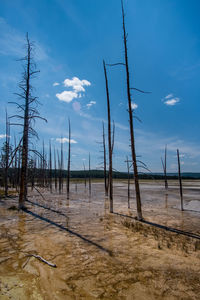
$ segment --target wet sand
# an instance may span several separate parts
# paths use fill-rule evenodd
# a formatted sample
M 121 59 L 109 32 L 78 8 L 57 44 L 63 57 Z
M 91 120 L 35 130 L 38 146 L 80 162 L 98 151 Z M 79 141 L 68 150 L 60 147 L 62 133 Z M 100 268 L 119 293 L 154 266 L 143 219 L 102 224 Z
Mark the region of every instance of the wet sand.
M 161 229 L 135 220 L 136 212 L 135 197 L 132 185 L 131 209 L 127 209 L 127 185 L 125 181 L 114 181 L 114 214 L 110 214 L 108 198 L 104 194 L 103 182 L 96 182 L 92 184 L 92 192 L 91 197 L 83 184 L 78 184 L 78 189 L 76 193 L 75 184 L 71 185 L 70 201 L 68 201 L 65 192 L 61 195 L 53 191 L 52 195 L 47 189 L 39 189 L 44 198 L 35 191 L 29 191 L 29 200 L 26 204 L 28 212 L 20 212 L 8 208 L 17 205 L 17 197 L 0 200 L 0 299 L 48 299 L 151 299 L 199 299 L 200 291 L 200 240 Z M 141 192 L 143 213 L 145 220 L 158 224 L 200 235 L 200 212 L 195 210 L 199 210 L 200 204 L 200 181 L 184 181 L 184 208 L 188 209 L 180 212 L 180 205 L 179 190 L 176 181 L 171 181 L 167 194 L 163 187 L 163 181 L 141 181 Z M 57 265 L 56 269 L 35 258 L 30 254 L 36 254 Z

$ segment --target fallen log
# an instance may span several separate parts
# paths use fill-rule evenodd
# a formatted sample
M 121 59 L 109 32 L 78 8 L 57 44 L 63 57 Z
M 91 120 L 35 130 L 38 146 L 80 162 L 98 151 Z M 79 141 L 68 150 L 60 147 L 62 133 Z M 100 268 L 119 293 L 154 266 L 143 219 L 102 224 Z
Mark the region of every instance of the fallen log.
M 57 267 L 56 264 L 54 264 L 46 260 L 40 256 L 39 255 L 31 254 L 26 255 L 28 256 L 32 256 L 43 262 L 52 267 L 56 268 Z

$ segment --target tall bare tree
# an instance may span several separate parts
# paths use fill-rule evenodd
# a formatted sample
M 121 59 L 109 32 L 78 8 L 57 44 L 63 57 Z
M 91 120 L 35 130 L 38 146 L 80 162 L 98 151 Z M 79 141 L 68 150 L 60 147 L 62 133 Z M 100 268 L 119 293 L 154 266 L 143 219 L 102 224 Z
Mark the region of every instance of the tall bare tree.
M 131 96 L 130 77 L 128 59 L 127 40 L 127 36 L 125 24 L 125 17 L 123 4 L 123 0 L 121 0 L 122 11 L 123 31 L 124 52 L 125 58 L 126 78 L 127 95 L 128 101 L 129 122 L 130 128 L 131 151 L 132 157 L 132 161 L 134 174 L 135 186 L 136 197 L 137 211 L 137 216 L 138 220 L 142 220 L 143 218 L 142 214 L 141 201 L 138 171 L 136 155 L 135 146 L 135 140 L 134 133 L 133 120 L 132 103 Z
M 110 213 L 113 213 L 113 188 L 112 171 L 112 145 L 111 128 L 111 122 L 110 105 L 109 89 L 108 85 L 107 72 L 105 62 L 103 59 L 103 64 L 105 80 L 106 87 L 107 105 L 108 126 L 108 142 L 109 160 L 109 174 L 108 178 L 109 184 L 109 190 L 110 208 Z
M 36 137 L 38 136 L 36 132 L 32 127 L 32 123 L 38 118 L 42 119 L 46 121 L 45 119 L 39 116 L 39 113 L 36 107 L 38 103 L 37 97 L 32 95 L 33 88 L 31 82 L 35 75 L 35 74 L 39 72 L 36 67 L 33 57 L 33 45 L 30 41 L 27 32 L 26 39 L 26 48 L 27 52 L 25 57 L 20 60 L 24 61 L 22 81 L 19 84 L 20 92 L 15 94 L 24 102 L 21 104 L 14 102 L 19 110 L 22 111 L 23 115 L 16 115 L 12 116 L 22 120 L 22 124 L 16 124 L 23 126 L 22 147 L 22 158 L 20 180 L 19 207 L 19 209 L 23 209 L 25 206 L 25 201 L 27 197 L 27 183 L 28 167 L 29 141 L 31 135 Z

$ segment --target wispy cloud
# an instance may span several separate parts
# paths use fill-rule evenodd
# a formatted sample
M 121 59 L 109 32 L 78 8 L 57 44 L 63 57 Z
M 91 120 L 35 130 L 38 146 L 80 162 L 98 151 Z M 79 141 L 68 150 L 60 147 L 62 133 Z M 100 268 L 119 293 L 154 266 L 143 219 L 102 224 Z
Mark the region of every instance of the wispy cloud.
M 173 94 L 170 94 L 166 96 L 165 99 L 168 99 L 173 97 Z
M 56 86 L 61 85 L 57 82 L 54 82 L 53 85 L 54 86 Z
M 164 102 L 165 104 L 169 106 L 173 106 L 177 104 L 180 100 L 179 98 L 174 98 L 169 100 L 168 100 Z
M 24 46 L 26 42 L 25 39 L 25 35 L 20 32 L 19 32 L 14 28 L 8 24 L 4 18 L 0 18 L 0 54 L 5 55 L 9 55 L 17 57 L 24 57 L 25 53 L 25 48 Z M 47 59 L 48 56 L 46 52 L 42 46 L 36 41 L 34 42 L 35 48 L 35 54 L 34 56 L 36 60 L 43 60 Z M 31 35 L 29 40 L 33 41 L 33 37 Z
M 96 101 L 90 101 L 90 102 L 86 104 L 86 105 L 88 109 L 92 106 L 96 104 Z
M 64 91 L 61 93 L 57 93 L 56 96 L 60 101 L 64 101 L 65 102 L 70 103 L 73 99 L 78 98 L 78 94 L 76 92 L 72 91 Z
M 88 80 L 82 79 L 84 80 L 80 80 L 78 77 L 74 77 L 71 79 L 65 79 L 64 82 L 64 86 L 67 87 L 72 87 L 74 91 L 79 92 L 85 92 L 85 90 L 84 86 L 90 86 L 91 84 Z
M 173 106 L 177 104 L 179 101 L 180 103 L 180 98 L 176 97 L 175 98 L 173 94 L 168 94 L 168 95 L 164 97 L 165 98 L 161 100 L 165 102 L 163 103 L 168 106 Z
M 7 137 L 6 136 L 6 134 L 0 134 L 0 139 Z
M 69 143 L 69 139 L 65 137 L 61 138 L 56 138 L 56 141 L 60 143 L 64 143 L 68 142 Z M 71 139 L 70 142 L 73 144 L 78 144 L 76 143 L 78 142 L 73 139 Z
M 87 113 L 85 113 L 81 111 L 80 111 L 79 115 L 89 120 L 100 122 L 102 123 L 102 120 L 104 123 L 108 123 L 106 122 L 108 121 L 103 118 L 98 117 L 94 117 L 91 115 Z M 126 126 L 118 122 L 115 122 L 115 127 L 123 130 L 128 130 L 130 129 Z
M 72 106 L 75 112 L 79 113 L 81 109 L 81 105 L 78 101 L 74 101 L 76 102 L 73 102 Z

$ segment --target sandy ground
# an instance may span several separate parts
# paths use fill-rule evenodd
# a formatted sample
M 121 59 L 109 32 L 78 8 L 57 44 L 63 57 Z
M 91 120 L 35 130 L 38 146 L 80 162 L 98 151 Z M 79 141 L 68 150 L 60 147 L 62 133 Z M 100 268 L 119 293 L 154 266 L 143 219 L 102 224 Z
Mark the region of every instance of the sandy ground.
M 35 191 L 29 193 L 29 198 L 31 202 L 27 202 L 28 212 L 19 212 L 10 208 L 17 204 L 17 198 L 1 199 L 0 205 L 0 299 L 48 299 L 142 299 L 200 299 L 200 240 L 168 231 L 146 224 L 138 222 L 134 219 L 136 215 L 135 196 L 131 198 L 131 208 L 127 209 L 127 186 L 125 181 L 116 181 L 114 185 L 114 214 L 109 214 L 109 202 L 105 196 L 102 182 L 93 183 L 91 197 L 84 188 L 83 184 L 79 184 L 77 193 L 73 183 L 71 187 L 70 201 L 64 192 L 61 196 L 54 191 L 52 195 L 48 190 L 40 189 L 44 199 Z M 175 181 L 171 181 L 167 195 L 163 187 L 163 181 L 141 181 L 141 191 L 143 212 L 145 220 L 200 235 L 200 181 L 184 181 L 184 205 L 185 211 L 181 212 L 178 186 Z M 29 255 L 37 254 L 58 267 L 54 268 Z

